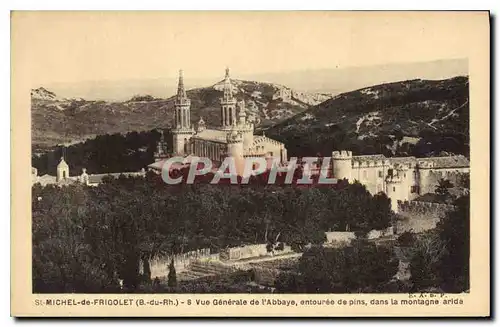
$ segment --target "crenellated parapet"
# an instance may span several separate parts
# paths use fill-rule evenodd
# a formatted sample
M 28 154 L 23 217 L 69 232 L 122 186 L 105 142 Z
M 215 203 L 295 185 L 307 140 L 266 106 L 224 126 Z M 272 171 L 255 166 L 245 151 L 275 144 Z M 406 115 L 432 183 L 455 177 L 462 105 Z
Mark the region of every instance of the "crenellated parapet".
M 353 160 L 352 164 L 353 168 L 370 168 L 381 167 L 385 167 L 389 166 L 389 162 L 388 161 L 380 160 L 364 160 L 362 161 L 354 159 Z
M 352 160 L 353 156 L 352 155 L 352 151 L 342 150 L 338 151 L 333 151 L 332 154 L 332 159 L 337 160 Z
M 384 155 L 379 154 L 377 155 L 365 155 L 353 156 L 352 159 L 352 164 L 353 168 L 364 168 L 385 167 L 389 166 L 390 162 Z
M 438 212 L 442 213 L 453 210 L 457 207 L 449 204 L 438 203 L 419 201 L 404 201 L 398 200 L 398 212 L 410 213 L 417 214 L 433 214 Z

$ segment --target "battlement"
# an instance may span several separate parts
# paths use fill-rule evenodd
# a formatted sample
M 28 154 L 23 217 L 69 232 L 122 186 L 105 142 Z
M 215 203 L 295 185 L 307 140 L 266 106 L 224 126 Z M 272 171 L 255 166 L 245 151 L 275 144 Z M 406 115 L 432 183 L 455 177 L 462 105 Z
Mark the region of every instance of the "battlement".
M 352 151 L 340 150 L 342 151 L 333 151 L 332 154 L 332 158 L 335 160 L 352 160 Z
M 354 156 L 352 157 L 353 163 L 353 168 L 357 168 L 380 167 L 389 165 L 389 161 L 384 155 L 378 154 L 374 154 L 376 155 L 362 155 Z
M 355 158 L 353 158 L 353 162 L 352 164 L 353 168 L 361 168 L 380 167 L 389 166 L 389 161 L 385 160 L 361 160 L 363 161 L 358 160 Z
M 445 211 L 443 212 L 454 210 L 456 207 L 453 205 L 448 204 L 438 203 L 419 201 L 404 201 L 398 200 L 398 212 L 402 212 L 423 213 L 428 213 L 431 211 Z

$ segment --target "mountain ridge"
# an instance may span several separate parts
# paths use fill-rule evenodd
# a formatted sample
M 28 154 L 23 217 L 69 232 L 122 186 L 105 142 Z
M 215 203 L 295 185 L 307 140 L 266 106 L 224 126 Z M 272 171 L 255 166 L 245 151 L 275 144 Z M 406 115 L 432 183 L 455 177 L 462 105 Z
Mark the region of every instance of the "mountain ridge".
M 101 134 L 151 130 L 151 129 L 170 127 L 173 121 L 174 96 L 163 98 L 154 97 L 150 95 L 135 95 L 124 101 L 87 100 L 79 98 L 60 98 L 54 93 L 42 87 L 31 91 L 32 99 L 32 141 L 35 148 L 41 148 L 54 146 L 58 144 L 70 144 L 94 137 Z M 310 94 L 293 90 L 283 85 L 235 79 L 233 83 L 235 87 L 235 94 L 239 100 L 245 100 L 247 112 L 254 114 L 257 119 L 256 124 L 270 125 L 294 115 L 331 97 L 332 96 L 324 93 Z M 209 86 L 186 90 L 191 100 L 192 125 L 195 125 L 201 116 L 209 125 L 218 126 L 220 118 L 219 98 L 222 96 L 221 81 Z
M 466 154 L 469 141 L 469 82 L 467 76 L 458 76 L 442 80 L 429 80 L 417 79 L 388 83 L 366 87 L 337 95 L 292 117 L 282 121 L 268 128 L 261 128 L 268 135 L 287 144 L 290 155 L 312 155 L 319 153 L 326 155 L 333 149 L 352 149 L 354 153 L 365 154 L 382 153 L 388 155 L 405 155 L 424 154 L 419 152 L 414 153 L 415 146 L 423 147 L 423 144 L 416 144 L 423 139 L 441 144 L 443 151 Z M 443 140 L 436 139 L 445 135 L 457 145 L 443 145 Z M 431 151 L 418 150 L 427 153 L 439 154 L 439 147 Z M 403 145 L 404 151 L 397 150 Z

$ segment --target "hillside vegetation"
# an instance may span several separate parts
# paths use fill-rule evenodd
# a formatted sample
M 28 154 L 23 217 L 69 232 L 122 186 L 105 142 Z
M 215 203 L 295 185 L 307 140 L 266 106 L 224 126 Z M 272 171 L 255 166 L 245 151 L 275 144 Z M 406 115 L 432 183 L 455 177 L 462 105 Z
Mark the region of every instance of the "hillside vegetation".
M 422 80 L 414 80 L 384 84 L 341 94 L 273 126 L 266 130 L 266 134 L 287 144 L 289 155 L 314 155 L 320 153 L 326 156 L 333 149 L 350 149 L 359 154 L 383 153 L 387 155 L 413 155 L 422 156 L 446 153 L 460 153 L 468 156 L 469 142 L 469 85 L 468 77 L 457 77 L 438 81 Z

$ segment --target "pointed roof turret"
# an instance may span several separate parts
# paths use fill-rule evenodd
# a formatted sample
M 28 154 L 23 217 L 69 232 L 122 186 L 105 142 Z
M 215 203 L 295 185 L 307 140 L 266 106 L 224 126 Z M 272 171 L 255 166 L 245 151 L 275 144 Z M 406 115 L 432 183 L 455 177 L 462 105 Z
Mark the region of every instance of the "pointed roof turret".
M 186 99 L 187 97 L 184 85 L 183 76 L 183 70 L 179 70 L 178 91 L 177 89 L 177 99 Z
M 65 162 L 64 157 L 61 157 L 59 164 L 57 166 L 58 169 L 63 168 L 69 168 L 68 164 Z
M 206 125 L 206 124 L 202 117 L 200 115 L 200 118 L 197 125 L 197 131 L 198 133 L 203 131 L 204 129 L 205 131 Z

